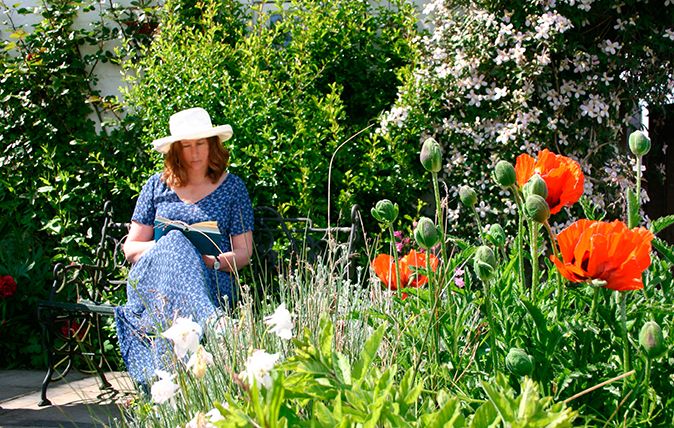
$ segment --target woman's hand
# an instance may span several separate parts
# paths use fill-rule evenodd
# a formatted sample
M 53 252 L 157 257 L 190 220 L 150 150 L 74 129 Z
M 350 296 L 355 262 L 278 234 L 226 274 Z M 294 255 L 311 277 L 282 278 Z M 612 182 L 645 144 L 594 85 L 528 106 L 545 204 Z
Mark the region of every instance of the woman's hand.
M 126 259 L 131 263 L 136 263 L 144 253 L 155 245 L 154 236 L 154 230 L 153 226 L 145 225 L 133 221 L 126 239 L 122 246 Z
M 219 270 L 223 270 L 227 272 L 234 272 L 243 267 L 249 264 L 253 249 L 253 245 L 252 232 L 247 232 L 242 234 L 230 237 L 232 246 L 232 251 L 219 254 L 217 257 L 220 266 Z M 213 268 L 216 260 L 216 256 L 203 255 L 202 257 L 208 268 Z

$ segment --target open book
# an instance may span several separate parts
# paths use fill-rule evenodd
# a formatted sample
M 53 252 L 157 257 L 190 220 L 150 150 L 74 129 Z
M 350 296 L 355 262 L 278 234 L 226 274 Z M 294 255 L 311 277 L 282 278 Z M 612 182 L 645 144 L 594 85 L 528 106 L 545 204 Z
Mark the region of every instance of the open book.
M 221 253 L 219 247 L 222 236 L 218 228 L 216 221 L 208 221 L 191 224 L 188 224 L 181 221 L 172 220 L 161 216 L 156 216 L 154 226 L 154 240 L 157 241 L 164 235 L 172 230 L 181 230 L 184 234 L 202 255 L 217 255 Z

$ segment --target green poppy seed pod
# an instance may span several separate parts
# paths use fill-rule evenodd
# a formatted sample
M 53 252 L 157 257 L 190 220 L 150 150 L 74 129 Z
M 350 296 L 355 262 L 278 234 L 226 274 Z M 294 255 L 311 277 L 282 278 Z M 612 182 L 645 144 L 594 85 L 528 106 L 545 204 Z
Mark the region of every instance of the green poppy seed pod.
M 428 250 L 437 245 L 441 238 L 438 228 L 433 222 L 432 220 L 426 217 L 421 217 L 418 222 L 414 232 L 414 236 L 415 240 L 419 246 L 427 250 Z
M 534 174 L 527 182 L 523 187 L 523 192 L 525 197 L 533 194 L 541 196 L 544 200 L 548 196 L 548 192 L 547 185 L 542 177 L 538 174 Z
M 514 185 L 516 181 L 516 173 L 514 168 L 512 164 L 504 160 L 500 160 L 496 165 L 494 171 L 494 178 L 497 183 L 502 187 L 506 188 L 510 187 Z
M 482 281 L 487 281 L 494 275 L 497 265 L 494 253 L 490 247 L 486 246 L 479 246 L 474 256 L 473 267 L 476 274 Z
M 532 194 L 527 197 L 525 203 L 525 210 L 528 217 L 533 220 L 539 223 L 546 223 L 550 216 L 550 210 L 548 205 L 544 198 L 536 194 Z
M 639 334 L 639 342 L 643 349 L 645 354 L 650 358 L 655 358 L 661 355 L 665 350 L 664 338 L 660 327 L 655 321 L 648 321 L 642 327 Z
M 636 131 L 631 133 L 629 137 L 629 147 L 632 153 L 637 156 L 644 156 L 650 151 L 651 145 L 650 139 L 641 131 Z
M 459 196 L 461 201 L 465 206 L 470 207 L 474 206 L 477 202 L 477 194 L 475 190 L 469 186 L 465 185 L 460 187 L 459 192 Z
M 506 357 L 506 368 L 514 375 L 518 377 L 530 376 L 533 370 L 533 360 L 522 348 L 511 348 Z
M 497 247 L 502 247 L 505 245 L 506 237 L 504 229 L 498 224 L 492 224 L 489 228 L 486 236 L 489 242 L 493 245 Z
M 424 168 L 428 171 L 433 173 L 437 173 L 441 170 L 442 166 L 442 157 L 441 148 L 438 142 L 434 138 L 430 137 L 431 138 L 426 139 L 422 146 L 420 156 L 420 160 Z
M 371 208 L 371 214 L 377 221 L 386 225 L 391 224 L 395 221 L 398 215 L 399 211 L 398 205 L 393 203 L 387 199 L 383 199 L 376 203 L 375 207 Z

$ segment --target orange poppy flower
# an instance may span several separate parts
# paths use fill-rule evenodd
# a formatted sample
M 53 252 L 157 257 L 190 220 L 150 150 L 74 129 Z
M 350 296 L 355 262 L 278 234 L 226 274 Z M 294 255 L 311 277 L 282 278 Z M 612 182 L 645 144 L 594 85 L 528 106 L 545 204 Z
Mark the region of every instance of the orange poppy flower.
M 564 277 L 573 282 L 584 282 L 596 279 L 606 281 L 605 288 L 620 291 L 643 289 L 642 273 L 650 264 L 651 242 L 655 236 L 642 226 L 631 230 L 621 221 L 606 222 L 585 220 L 579 220 L 568 227 L 557 236 L 563 261 L 554 256 L 550 256 L 557 268 Z
M 546 200 L 550 208 L 550 214 L 556 214 L 565 206 L 571 206 L 579 200 L 584 190 L 584 175 L 578 162 L 564 156 L 555 154 L 546 149 L 538 153 L 537 160 L 527 154 L 522 154 L 517 157 L 515 168 L 517 183 L 521 187 L 536 173 L 540 175 L 547 185 L 548 193 Z
M 409 254 L 403 257 L 399 260 L 400 276 L 400 283 L 401 287 L 420 287 L 427 283 L 428 279 L 426 276 L 417 274 L 409 268 L 411 267 L 426 268 L 426 253 L 419 253 L 412 249 Z M 380 254 L 372 261 L 371 266 L 378 278 L 391 290 L 397 290 L 395 262 L 393 257 L 387 254 Z M 430 254 L 430 262 L 432 270 L 436 271 L 439 261 L 435 255 Z

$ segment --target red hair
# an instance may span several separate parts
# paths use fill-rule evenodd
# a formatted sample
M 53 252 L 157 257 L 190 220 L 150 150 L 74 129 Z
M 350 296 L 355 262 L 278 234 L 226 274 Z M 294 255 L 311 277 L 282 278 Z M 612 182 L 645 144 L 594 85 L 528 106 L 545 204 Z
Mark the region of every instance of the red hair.
M 179 140 L 170 145 L 170 147 L 164 159 L 164 170 L 162 174 L 162 180 L 166 182 L 170 187 L 181 187 L 187 185 L 187 169 L 185 168 L 182 153 L 182 145 Z M 206 137 L 209 147 L 208 166 L 206 175 L 214 184 L 218 181 L 229 165 L 229 152 L 222 144 L 218 136 Z

